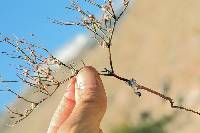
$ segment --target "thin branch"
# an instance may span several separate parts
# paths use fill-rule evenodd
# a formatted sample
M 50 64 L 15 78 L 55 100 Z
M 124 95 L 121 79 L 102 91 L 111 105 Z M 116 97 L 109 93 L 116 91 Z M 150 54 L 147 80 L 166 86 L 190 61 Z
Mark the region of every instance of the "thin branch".
M 151 93 L 156 95 L 166 100 L 167 101 L 169 101 L 171 108 L 174 108 L 184 110 L 188 112 L 190 112 L 200 115 L 200 112 L 190 109 L 186 108 L 186 107 L 174 105 L 174 103 L 173 99 L 167 96 L 165 96 L 165 95 L 160 93 L 156 91 L 141 85 L 138 85 L 136 86 L 138 90 L 144 90 Z
M 0 81 L 0 83 L 15 83 L 20 82 L 18 81 L 12 80 L 14 81 L 10 80 L 11 81 L 7 80 L 2 80 L 4 81 Z
M 105 76 L 113 77 L 117 79 L 126 83 L 126 84 L 129 83 L 135 83 L 133 84 L 127 84 L 133 88 L 136 87 L 138 91 L 139 90 L 144 90 L 153 94 L 160 97 L 165 100 L 168 101 L 169 101 L 171 108 L 177 109 L 184 110 L 188 112 L 191 112 L 195 114 L 200 115 L 200 112 L 196 111 L 192 109 L 187 108 L 183 106 L 174 105 L 174 102 L 172 98 L 164 95 L 164 94 L 158 92 L 154 90 L 144 86 L 137 84 L 136 82 L 130 82 L 132 81 L 131 80 L 124 78 L 115 74 L 101 74 L 100 72 L 100 75 Z
M 124 0 L 124 8 L 120 14 L 117 18 L 116 20 L 118 21 L 120 19 L 127 9 L 129 5 L 130 1 L 128 0 L 125 2 Z
M 2 43 L 4 43 L 13 47 L 14 49 L 10 55 L 6 52 L 1 52 L 5 55 L 8 56 L 13 59 L 14 56 L 23 60 L 22 64 L 18 65 L 17 64 L 16 70 L 18 71 L 16 75 L 19 79 L 22 82 L 27 84 L 31 87 L 37 88 L 38 90 L 34 93 L 38 92 L 45 95 L 46 96 L 38 101 L 32 101 L 22 96 L 10 89 L 2 90 L 0 90 L 2 92 L 8 92 L 13 94 L 20 100 L 22 100 L 27 103 L 31 105 L 31 106 L 26 108 L 28 109 L 21 113 L 17 112 L 6 106 L 6 107 L 12 115 L 10 118 L 14 120 L 13 124 L 9 124 L 12 126 L 15 125 L 19 123 L 29 116 L 39 105 L 40 104 L 45 101 L 55 93 L 60 86 L 62 84 L 66 83 L 71 77 L 58 81 L 55 77 L 55 73 L 53 69 L 55 69 L 55 66 L 63 66 L 71 71 L 77 73 L 78 70 L 71 64 L 67 65 L 62 62 L 53 56 L 47 49 L 37 45 L 33 44 L 21 39 L 22 40 L 14 40 L 1 34 L 0 33 L 0 38 L 2 38 L 1 44 Z M 6 80 L 0 79 L 0 83 L 11 83 L 20 82 L 18 81 Z M 49 87 L 50 87 L 54 88 L 50 90 Z
M 25 64 L 20 65 L 16 68 L 17 72 L 17 76 L 22 82 L 27 84 L 30 86 L 39 89 L 34 92 L 35 93 L 37 92 L 46 96 L 34 102 L 18 94 L 10 89 L 4 90 L 0 90 L 14 94 L 18 99 L 22 100 L 31 105 L 22 113 L 20 113 L 6 106 L 8 110 L 13 116 L 9 117 L 12 119 L 15 119 L 14 123 L 10 125 L 15 125 L 19 123 L 29 116 L 39 105 L 45 101 L 55 93 L 59 87 L 68 81 L 73 77 L 76 76 L 79 71 L 73 63 L 71 63 L 68 65 L 62 62 L 52 55 L 47 49 L 29 42 L 24 39 L 18 39 L 18 37 L 15 39 L 10 38 L 0 33 L 0 43 L 4 43 L 11 46 L 15 49 L 10 52 L 3 52 L 1 53 L 13 59 L 18 59 L 22 60 Z M 80 22 L 66 21 L 62 21 L 54 19 L 48 18 L 51 22 L 59 25 L 70 26 L 78 26 L 82 27 L 90 32 L 97 43 L 104 47 L 108 49 L 109 65 L 110 69 L 105 68 L 100 75 L 115 78 L 125 83 L 133 89 L 136 95 L 141 96 L 140 90 L 144 90 L 155 95 L 160 97 L 170 103 L 171 107 L 200 115 L 200 112 L 181 106 L 174 105 L 173 99 L 161 93 L 147 87 L 137 84 L 136 79 L 129 79 L 122 77 L 115 73 L 113 63 L 111 47 L 113 38 L 115 31 L 116 26 L 120 19 L 127 9 L 130 2 L 129 0 L 123 0 L 123 8 L 120 12 L 118 17 L 113 6 L 113 0 L 106 0 L 103 5 L 99 4 L 93 0 L 83 0 L 86 2 L 102 10 L 103 16 L 101 19 L 97 19 L 96 15 L 94 15 L 87 10 L 82 9 L 81 5 L 79 5 L 78 1 L 70 0 L 71 4 L 70 7 L 65 7 L 70 10 L 75 11 L 81 16 Z M 55 66 L 62 68 L 66 68 L 71 71 L 72 75 L 68 77 L 61 80 L 57 80 L 55 76 L 56 72 L 54 70 Z M 0 83 L 15 83 L 20 81 L 10 80 L 1 80 Z M 54 89 L 49 89 L 50 86 Z M 81 63 L 85 66 L 84 62 Z M 34 36 L 34 34 L 31 35 Z
M 112 1 L 108 1 L 109 4 L 111 8 L 111 10 L 113 14 L 113 17 L 116 21 L 116 16 L 112 3 Z
M 21 117 L 24 116 L 20 113 L 13 111 L 10 107 L 6 106 L 5 106 L 10 113 L 15 115 L 19 115 L 17 116 Z
M 25 101 L 25 102 L 32 103 L 36 103 L 23 97 L 18 94 L 12 90 L 10 89 L 6 89 L 8 90 L 0 90 L 1 91 L 6 91 L 11 93 L 15 95 L 16 96 L 18 96 L 16 97 Z
M 112 73 L 114 73 L 113 63 L 112 59 L 111 48 L 111 44 L 108 49 L 109 57 L 109 61 Z
M 93 0 L 84 0 L 85 2 L 89 2 L 88 3 L 101 9 L 103 7 L 101 5 L 97 3 Z

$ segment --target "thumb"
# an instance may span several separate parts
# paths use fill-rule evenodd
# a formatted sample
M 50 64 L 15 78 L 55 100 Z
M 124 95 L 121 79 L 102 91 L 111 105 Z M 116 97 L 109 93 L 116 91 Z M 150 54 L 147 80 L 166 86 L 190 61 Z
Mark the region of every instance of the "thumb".
M 85 68 L 81 69 L 76 78 L 77 84 L 77 86 L 75 90 L 75 96 L 76 104 L 69 118 L 64 122 L 63 127 L 68 128 L 68 132 L 73 132 L 73 133 L 77 132 L 86 133 L 99 133 L 100 129 L 99 130 L 100 125 L 100 121 L 101 121 L 106 110 L 107 102 L 107 100 L 104 87 L 99 75 L 97 71 L 92 67 L 83 67 Z M 62 125 L 60 129 L 62 130 Z

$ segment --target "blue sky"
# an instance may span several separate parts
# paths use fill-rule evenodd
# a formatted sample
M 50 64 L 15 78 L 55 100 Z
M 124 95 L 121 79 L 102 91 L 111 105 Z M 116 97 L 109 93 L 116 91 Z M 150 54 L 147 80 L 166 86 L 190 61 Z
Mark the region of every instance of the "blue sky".
M 54 24 L 48 21 L 48 18 L 54 18 L 62 20 L 70 20 L 76 18 L 75 14 L 65 9 L 65 6 L 68 4 L 66 0 L 9 0 L 0 0 L 0 32 L 9 35 L 15 35 L 18 37 L 22 37 L 29 38 L 31 33 L 35 34 L 41 42 L 41 45 L 49 49 L 53 53 L 64 45 L 73 40 L 76 35 L 81 32 L 85 33 L 85 31 L 78 28 L 72 27 L 66 27 Z M 16 62 L 3 57 L 1 54 L 0 57 L 0 62 L 1 60 L 0 69 L 0 74 L 6 79 L 11 79 L 15 78 L 15 71 L 8 67 L 8 64 Z M 3 105 L 7 105 L 9 102 L 13 101 L 15 97 L 4 93 L 0 93 L 0 112 L 4 108 Z M 18 92 L 21 90 L 22 86 L 19 84 L 10 84 L 9 86 L 13 87 L 14 90 Z M 0 90 L 8 85 L 0 85 Z M 0 51 L 4 50 L 0 46 Z

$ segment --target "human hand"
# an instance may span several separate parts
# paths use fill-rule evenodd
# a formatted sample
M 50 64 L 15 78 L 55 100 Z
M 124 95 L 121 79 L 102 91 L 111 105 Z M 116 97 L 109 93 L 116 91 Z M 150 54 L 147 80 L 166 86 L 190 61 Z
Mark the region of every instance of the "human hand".
M 80 71 L 76 77 L 71 79 L 71 84 L 69 88 L 67 90 L 62 99 L 53 116 L 49 126 L 48 133 L 101 133 L 100 124 L 106 110 L 107 102 L 107 100 L 103 84 L 97 71 L 92 67 L 84 67 L 84 68 L 80 70 Z

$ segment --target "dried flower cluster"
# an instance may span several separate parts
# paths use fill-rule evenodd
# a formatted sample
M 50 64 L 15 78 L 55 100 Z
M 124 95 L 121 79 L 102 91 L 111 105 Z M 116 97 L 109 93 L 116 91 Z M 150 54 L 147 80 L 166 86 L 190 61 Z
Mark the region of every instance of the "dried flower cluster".
M 0 90 L 1 92 L 3 91 L 11 93 L 17 96 L 17 98 L 29 104 L 29 107 L 22 113 L 18 112 L 14 109 L 9 108 L 11 107 L 6 107 L 12 115 L 10 118 L 15 119 L 13 123 L 10 125 L 15 125 L 30 115 L 38 106 L 40 104 L 54 94 L 55 92 L 59 87 L 61 85 L 68 81 L 71 77 L 66 78 L 62 80 L 58 79 L 57 80 L 55 76 L 56 72 L 56 69 L 60 68 L 63 69 L 68 69 L 72 72 L 71 76 L 78 72 L 77 71 L 73 64 L 66 65 L 60 61 L 51 54 L 50 54 L 48 50 L 32 43 L 31 43 L 24 39 L 14 39 L 10 37 L 10 38 L 1 34 L 0 35 L 0 42 L 8 47 L 12 47 L 14 49 L 11 51 L 4 51 L 0 53 L 4 55 L 8 56 L 13 59 L 18 59 L 20 63 L 21 64 L 15 65 L 11 65 L 15 67 L 16 71 L 16 76 L 17 76 L 19 80 L 7 81 L 9 80 L 1 80 L 1 83 L 16 82 L 22 82 L 27 85 L 33 88 L 34 88 L 34 94 L 41 95 L 43 96 L 43 98 L 36 101 L 31 100 L 19 95 L 10 88 L 8 88 L 4 90 Z
M 85 0 L 85 2 L 89 3 L 93 6 L 102 11 L 102 17 L 96 17 L 96 15 L 82 8 L 82 6 L 76 1 L 72 0 L 71 3 L 70 7 L 65 7 L 68 9 L 77 12 L 81 17 L 79 22 L 69 21 L 62 21 L 54 19 L 50 19 L 51 22 L 61 25 L 68 26 L 80 26 L 86 29 L 91 33 L 92 33 L 92 38 L 96 40 L 100 46 L 106 47 L 108 48 L 111 46 L 113 34 L 117 23 L 128 7 L 129 1 L 123 1 L 123 8 L 119 15 L 117 17 L 117 14 L 113 7 L 113 3 L 112 0 L 105 1 L 105 3 L 101 4 L 101 5 L 92 0 Z
M 19 95 L 9 88 L 4 90 L 0 90 L 0 91 L 4 91 L 9 92 L 15 95 L 20 99 L 30 104 L 29 106 L 22 114 L 8 107 L 7 108 L 12 115 L 10 118 L 15 119 L 13 125 L 17 124 L 27 117 L 37 108 L 39 104 L 43 102 L 55 93 L 55 92 L 60 86 L 71 78 L 71 75 L 67 78 L 62 80 L 58 79 L 54 76 L 56 72 L 54 67 L 58 67 L 68 69 L 72 72 L 72 76 L 75 76 L 79 70 L 71 64 L 67 65 L 63 63 L 57 59 L 46 49 L 34 44 L 30 43 L 24 39 L 13 39 L 6 37 L 2 34 L 0 34 L 0 42 L 6 45 L 11 45 L 14 49 L 13 51 L 6 51 L 1 53 L 12 58 L 20 59 L 24 62 L 23 65 L 18 65 L 16 68 L 18 72 L 16 74 L 19 79 L 26 84 L 35 89 L 35 93 L 39 93 L 44 95 L 45 97 L 37 101 L 33 101 L 25 98 Z M 92 0 L 83 0 L 87 3 L 102 11 L 102 17 L 98 17 L 98 16 L 88 11 L 81 6 L 78 1 L 71 0 L 71 5 L 66 8 L 79 14 L 81 17 L 79 22 L 69 21 L 63 21 L 49 18 L 49 20 L 53 23 L 65 26 L 79 26 L 87 30 L 91 33 L 92 37 L 97 43 L 108 51 L 109 68 L 103 68 L 105 69 L 98 73 L 103 76 L 112 77 L 124 82 L 133 89 L 136 95 L 141 96 L 140 90 L 144 90 L 151 93 L 156 95 L 170 102 L 172 108 L 180 109 L 194 113 L 200 115 L 200 113 L 191 109 L 188 109 L 184 107 L 174 105 L 173 99 L 162 94 L 156 91 L 138 84 L 134 78 L 128 79 L 117 75 L 113 66 L 111 47 L 112 47 L 112 41 L 116 26 L 119 20 L 125 12 L 130 2 L 129 0 L 122 0 L 122 7 L 120 11 L 116 11 L 113 6 L 113 0 L 106 0 L 100 4 Z M 17 81 L 6 81 L 2 80 L 1 83 L 8 82 L 19 82 Z
M 118 79 L 124 82 L 133 89 L 135 94 L 140 97 L 142 93 L 138 91 L 143 90 L 158 96 L 165 100 L 167 100 L 170 104 L 171 108 L 174 108 L 183 110 L 191 112 L 200 115 L 200 112 L 190 109 L 186 108 L 182 106 L 178 106 L 174 105 L 174 103 L 173 99 L 163 94 L 144 86 L 138 84 L 134 78 L 129 79 L 125 78 L 118 75 L 116 73 L 113 66 L 112 55 L 111 48 L 112 44 L 112 40 L 115 30 L 117 24 L 119 20 L 125 12 L 126 11 L 128 6 L 129 6 L 130 0 L 122 0 L 122 9 L 117 13 L 114 8 L 113 5 L 113 0 L 105 0 L 105 3 L 101 5 L 97 3 L 93 0 L 85 0 L 85 2 L 87 2 L 96 7 L 102 10 L 103 14 L 103 16 L 99 19 L 96 18 L 94 14 L 89 13 L 89 11 L 83 9 L 77 1 L 72 0 L 71 5 L 71 7 L 66 7 L 70 10 L 72 10 L 78 12 L 82 17 L 81 22 L 61 21 L 53 19 L 51 19 L 52 22 L 58 24 L 66 26 L 72 25 L 76 26 L 80 26 L 87 29 L 88 30 L 93 34 L 92 38 L 96 40 L 99 45 L 102 46 L 108 50 L 109 63 L 109 67 L 111 68 L 104 68 L 104 70 L 99 73 L 100 75 L 104 76 L 113 77 Z

